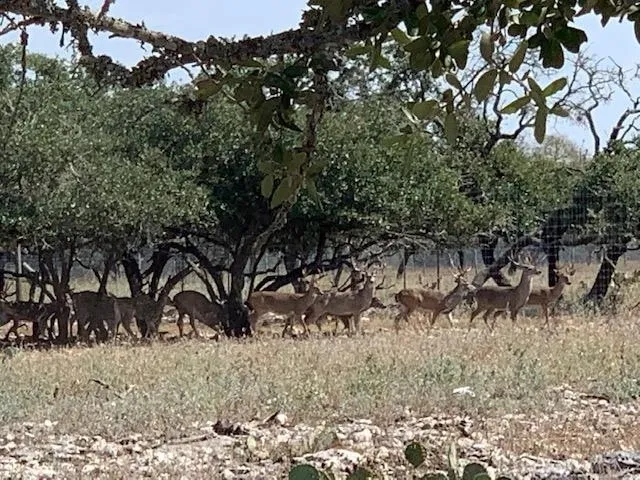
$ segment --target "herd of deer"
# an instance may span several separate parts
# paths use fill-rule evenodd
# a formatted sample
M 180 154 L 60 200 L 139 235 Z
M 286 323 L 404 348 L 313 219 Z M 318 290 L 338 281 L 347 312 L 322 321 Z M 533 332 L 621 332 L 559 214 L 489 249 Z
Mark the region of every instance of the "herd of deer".
M 557 270 L 558 283 L 552 288 L 532 288 L 532 277 L 541 273 L 537 266 L 539 259 L 533 261 L 529 257 L 518 261 L 510 259 L 511 267 L 522 271 L 519 283 L 513 287 L 485 286 L 489 270 L 480 271 L 471 282 L 465 280 L 470 269 L 454 268 L 455 287 L 445 294 L 433 288 L 410 288 L 399 291 L 394 297 L 400 310 L 393 323 L 397 332 L 403 319 L 408 324 L 413 313 L 420 310 L 431 312 L 428 329 L 433 327 L 439 315 L 445 314 L 453 327 L 451 312 L 465 300 L 476 303 L 469 322 L 469 330 L 475 318 L 482 313 L 485 324 L 492 331 L 499 315 L 509 313 L 513 323 L 525 305 L 538 305 L 545 317 L 545 328 L 549 322 L 549 309 L 559 298 L 575 272 L 572 266 Z M 184 334 L 184 317 L 188 315 L 193 335 L 199 337 L 196 320 L 215 330 L 223 329 L 224 306 L 195 291 L 187 290 L 178 293 L 170 300 L 166 291 L 157 300 L 144 293 L 132 298 L 114 296 L 88 291 L 71 293 L 71 298 L 79 340 L 87 340 L 93 331 L 97 339 L 115 338 L 120 324 L 130 337 L 136 337 L 130 326 L 134 318 L 152 335 L 157 334 L 165 305 L 172 304 L 178 312 L 177 326 L 181 338 Z M 370 308 L 387 308 L 375 295 L 376 286 L 375 275 L 382 265 L 378 262 L 372 272 L 353 266 L 351 290 L 321 292 L 314 279 L 306 283 L 306 291 L 302 293 L 260 291 L 251 293 L 246 303 L 252 332 L 257 333 L 260 320 L 267 314 L 284 317 L 285 323 L 282 336 L 291 331 L 294 324 L 299 323 L 308 336 L 310 324 L 315 324 L 321 333 L 323 321 L 330 317 L 335 318 L 334 335 L 341 322 L 350 335 L 361 331 L 360 320 L 363 313 Z M 0 302 L 0 327 L 12 321 L 13 325 L 7 334 L 7 338 L 22 326 L 21 321 L 27 321 L 38 325 L 37 331 L 53 333 L 53 318 L 59 311 L 51 304 L 26 302 Z M 493 313 L 492 323 L 488 322 Z M 419 322 L 414 328 L 421 327 Z

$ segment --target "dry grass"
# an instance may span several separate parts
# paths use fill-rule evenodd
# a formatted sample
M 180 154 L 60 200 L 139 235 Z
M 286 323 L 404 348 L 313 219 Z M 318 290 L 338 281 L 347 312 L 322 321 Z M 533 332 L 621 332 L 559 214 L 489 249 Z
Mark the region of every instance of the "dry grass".
M 50 351 L 6 350 L 0 366 L 0 422 L 4 425 L 25 421 L 55 421 L 62 432 L 118 438 L 136 431 L 152 437 L 179 435 L 194 423 L 220 419 L 243 420 L 262 418 L 280 408 L 295 422 L 313 423 L 324 420 L 334 423 L 353 417 L 370 418 L 383 425 L 392 422 L 408 407 L 417 415 L 465 413 L 479 419 L 498 419 L 501 415 L 523 413 L 534 421 L 513 422 L 502 432 L 504 446 L 515 452 L 556 454 L 562 450 L 596 451 L 604 446 L 640 445 L 640 428 L 613 426 L 598 437 L 588 419 L 558 426 L 557 419 L 546 414 L 566 408 L 560 400 L 557 387 L 604 396 L 615 402 L 626 402 L 640 396 L 640 326 L 632 313 L 610 318 L 588 316 L 582 313 L 560 316 L 557 330 L 540 331 L 541 320 L 534 310 L 514 328 L 504 319 L 494 334 L 487 332 L 481 322 L 467 335 L 468 310 L 460 309 L 455 315 L 461 328 L 448 328 L 443 317 L 429 336 L 406 328 L 396 335 L 392 330 L 394 310 L 372 314 L 364 326 L 368 334 L 358 338 L 314 336 L 308 340 L 279 339 L 280 328 L 274 327 L 277 339 L 266 333 L 257 339 L 243 340 L 160 342 L 146 344 L 64 348 Z M 566 295 L 570 301 L 582 295 L 597 266 L 581 267 Z M 434 280 L 434 271 L 409 271 L 409 285 L 415 285 L 419 274 Z M 464 385 L 475 392 L 475 397 L 453 395 L 453 390 Z M 634 286 L 624 293 L 627 305 L 640 298 Z M 378 294 L 386 303 L 401 286 L 401 280 L 395 288 Z M 452 277 L 443 269 L 443 291 L 452 287 Z M 190 279 L 181 288 L 202 288 Z M 126 294 L 121 284 L 116 284 L 113 293 Z M 638 265 L 627 263 L 625 270 L 631 271 Z M 166 326 L 173 333 L 175 325 Z
M 522 327 L 501 326 L 493 335 L 478 327 L 467 335 L 460 329 L 438 328 L 430 337 L 405 330 L 398 335 L 387 330 L 372 332 L 380 322 L 389 325 L 390 319 L 376 320 L 367 326 L 370 334 L 360 338 L 336 338 L 318 337 L 308 340 L 265 339 L 242 341 L 199 342 L 189 341 L 162 344 L 63 349 L 55 351 L 14 351 L 5 354 L 0 372 L 0 421 L 4 424 L 20 421 L 57 420 L 61 431 L 117 437 L 131 431 L 173 435 L 195 422 L 222 418 L 240 420 L 264 416 L 280 408 L 296 421 L 313 422 L 325 419 L 337 421 L 349 417 L 369 417 L 383 424 L 394 420 L 407 406 L 422 415 L 436 411 L 463 411 L 474 416 L 494 416 L 509 412 L 538 412 L 554 408 L 557 397 L 552 388 L 566 384 L 577 391 L 601 394 L 621 403 L 640 395 L 640 354 L 635 347 L 640 339 L 640 329 L 631 320 L 607 326 L 577 318 L 563 318 L 564 327 L 554 334 L 523 323 Z M 464 385 L 476 392 L 476 397 L 456 397 L 451 391 Z M 90 380 L 101 380 L 109 389 Z

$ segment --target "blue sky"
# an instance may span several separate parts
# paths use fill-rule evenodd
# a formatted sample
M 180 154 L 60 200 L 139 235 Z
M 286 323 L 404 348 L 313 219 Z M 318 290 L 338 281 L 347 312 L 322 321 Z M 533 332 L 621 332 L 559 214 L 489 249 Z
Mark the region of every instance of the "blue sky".
M 241 1 L 203 0 L 116 0 L 110 11 L 110 15 L 122 18 L 134 23 L 144 21 L 146 27 L 177 35 L 189 40 L 203 39 L 210 35 L 227 37 L 249 35 L 264 35 L 296 27 L 307 0 L 247 0 Z M 631 22 L 612 22 L 603 29 L 595 17 L 581 17 L 577 24 L 587 32 L 589 39 L 588 52 L 597 57 L 610 57 L 623 67 L 631 68 L 636 63 L 640 63 L 640 45 L 636 42 Z M 127 65 L 135 64 L 145 54 L 139 44 L 130 40 L 110 39 L 104 34 L 93 38 L 94 53 L 105 53 Z M 52 35 L 47 29 L 32 27 L 30 31 L 30 49 L 39 52 L 68 56 L 70 51 L 59 48 L 59 35 Z M 626 98 L 620 95 L 599 111 L 596 121 L 602 137 L 607 138 L 612 125 L 626 106 Z M 549 125 L 548 133 L 566 135 L 582 148 L 591 149 L 592 143 L 591 137 L 584 126 L 571 124 L 564 121 Z M 79 2 L 96 10 L 101 6 L 103 0 L 87 0 Z M 2 43 L 17 40 L 14 34 L 1 39 Z M 184 73 L 177 73 L 169 77 L 175 79 L 183 78 Z M 640 85 L 635 86 L 640 95 Z

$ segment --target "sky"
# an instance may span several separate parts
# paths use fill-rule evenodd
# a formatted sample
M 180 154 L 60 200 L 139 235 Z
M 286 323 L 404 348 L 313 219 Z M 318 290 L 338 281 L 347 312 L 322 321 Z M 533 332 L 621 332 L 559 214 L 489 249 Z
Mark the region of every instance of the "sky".
M 143 22 L 148 28 L 176 35 L 189 40 L 203 40 L 210 35 L 225 37 L 266 35 L 297 27 L 307 0 L 206 0 L 117 0 L 108 13 L 134 23 Z M 589 39 L 587 50 L 591 55 L 604 58 L 609 57 L 624 68 L 633 68 L 636 63 L 640 63 L 640 47 L 635 38 L 631 22 L 620 23 L 613 21 L 603 28 L 596 17 L 586 16 L 578 18 L 577 25 L 586 31 Z M 115 38 L 111 39 L 106 35 L 91 36 L 95 54 L 104 53 L 130 67 L 146 55 L 136 41 Z M 71 50 L 59 47 L 59 34 L 54 35 L 47 29 L 39 27 L 30 27 L 29 46 L 30 50 L 53 55 L 70 56 Z M 563 120 L 557 120 L 549 123 L 547 133 L 567 136 L 583 150 L 592 151 L 593 140 L 585 126 L 573 124 Z M 598 110 L 595 122 L 602 138 L 607 138 L 613 125 L 628 104 L 625 95 L 615 95 L 611 103 Z M 94 11 L 100 8 L 103 0 L 83 0 L 80 5 L 87 5 Z M 1 44 L 17 40 L 17 35 L 8 35 L 0 39 Z M 176 71 L 169 78 L 175 80 L 185 79 L 184 72 Z M 634 89 L 640 96 L 640 83 Z

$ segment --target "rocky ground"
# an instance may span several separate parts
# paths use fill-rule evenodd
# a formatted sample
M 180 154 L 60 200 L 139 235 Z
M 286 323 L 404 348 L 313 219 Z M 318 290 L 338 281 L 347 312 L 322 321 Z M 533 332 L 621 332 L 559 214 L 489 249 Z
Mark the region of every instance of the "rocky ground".
M 76 478 L 186 478 L 267 479 L 284 478 L 292 463 L 306 462 L 333 471 L 337 478 L 343 478 L 354 465 L 365 465 L 377 473 L 378 478 L 393 479 L 413 478 L 414 471 L 403 458 L 403 447 L 411 441 L 420 441 L 427 449 L 429 470 L 444 468 L 445 453 L 452 442 L 456 443 L 461 463 L 472 460 L 484 463 L 494 473 L 529 479 L 609 478 L 640 478 L 640 454 L 633 451 L 640 445 L 626 445 L 635 435 L 640 402 L 616 405 L 603 398 L 595 398 L 559 388 L 560 408 L 547 414 L 511 415 L 481 420 L 469 416 L 444 414 L 418 418 L 409 411 L 383 427 L 364 419 L 352 419 L 336 424 L 292 424 L 286 414 L 278 412 L 268 418 L 235 425 L 221 420 L 192 426 L 192 430 L 180 438 L 147 438 L 143 433 L 117 439 L 61 434 L 54 422 L 26 423 L 0 427 L 0 477 L 13 479 Z M 473 392 L 462 389 L 457 394 L 473 396 Z

